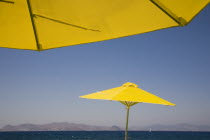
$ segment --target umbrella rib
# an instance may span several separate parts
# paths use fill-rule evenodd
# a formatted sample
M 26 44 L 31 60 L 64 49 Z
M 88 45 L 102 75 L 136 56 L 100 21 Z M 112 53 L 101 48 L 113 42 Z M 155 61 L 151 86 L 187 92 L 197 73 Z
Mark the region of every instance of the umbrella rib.
M 138 104 L 138 102 L 125 101 L 118 101 L 128 107 L 130 107 L 136 104 Z
M 129 106 L 130 107 L 138 103 L 139 102 L 134 102 L 130 101 L 128 102 Z
M 155 5 L 162 11 L 177 23 L 181 26 L 184 26 L 188 24 L 188 23 L 184 18 L 180 17 L 179 17 L 170 10 L 165 6 L 158 0 L 149 0 Z
M 44 16 L 36 14 L 33 14 L 38 17 L 39 17 L 50 20 L 56 22 L 67 25 L 71 26 L 82 29 L 87 30 L 95 31 L 98 32 L 102 32 L 99 30 L 91 29 L 84 27 L 72 24 L 65 22 L 55 19 Z
M 34 18 L 34 14 L 33 14 L 31 5 L 30 0 L 27 0 L 27 3 L 30 16 L 31 21 L 34 34 L 37 48 L 38 51 L 41 51 L 42 49 L 41 44 L 39 42 L 37 30 L 35 24 Z
M 132 102 L 128 101 L 127 103 L 129 107 L 131 106 Z
M 125 101 L 126 106 L 129 107 L 130 107 L 127 101 Z
M 2 2 L 14 4 L 14 2 L 13 1 L 1 0 L 0 1 L 1 2 Z
M 126 106 L 127 106 L 125 102 L 126 101 L 118 101 L 121 103 L 125 105 Z

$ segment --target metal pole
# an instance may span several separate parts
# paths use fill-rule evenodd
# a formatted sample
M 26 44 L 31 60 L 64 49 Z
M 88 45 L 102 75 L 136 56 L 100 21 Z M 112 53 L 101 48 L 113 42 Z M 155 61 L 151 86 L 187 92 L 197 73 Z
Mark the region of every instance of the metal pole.
M 128 140 L 128 125 L 129 115 L 129 111 L 130 107 L 127 106 L 126 108 L 127 110 L 126 123 L 125 136 L 125 140 Z

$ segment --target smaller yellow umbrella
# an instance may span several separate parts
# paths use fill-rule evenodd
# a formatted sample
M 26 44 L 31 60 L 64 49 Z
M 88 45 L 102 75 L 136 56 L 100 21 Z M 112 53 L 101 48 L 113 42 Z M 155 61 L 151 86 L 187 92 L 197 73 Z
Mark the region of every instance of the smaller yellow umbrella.
M 131 83 L 128 82 L 128 83 L 123 84 L 122 86 L 111 89 L 106 90 L 90 94 L 82 96 L 79 97 L 83 98 L 92 99 L 113 100 L 118 101 L 125 105 L 127 110 L 126 125 L 125 136 L 125 140 L 127 140 L 128 134 L 128 125 L 129 111 L 130 107 L 138 103 L 149 103 L 167 105 L 174 106 L 176 105 L 163 99 L 150 93 L 139 88 L 138 89 L 138 85 Z

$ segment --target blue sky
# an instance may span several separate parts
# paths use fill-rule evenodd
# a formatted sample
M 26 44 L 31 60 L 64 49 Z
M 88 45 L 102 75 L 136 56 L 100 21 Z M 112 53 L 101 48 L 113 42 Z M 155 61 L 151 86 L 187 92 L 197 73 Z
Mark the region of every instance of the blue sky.
M 163 98 L 176 104 L 176 107 L 169 107 L 160 105 L 148 104 L 138 104 L 132 107 L 130 115 L 130 126 L 145 126 L 155 124 L 175 124 L 179 123 L 200 124 L 205 124 L 210 125 L 210 112 L 209 108 L 210 104 L 210 14 L 210 6 L 208 6 L 188 25 L 184 27 L 171 28 L 143 34 L 112 40 L 49 50 L 41 52 L 0 48 L 0 117 L 0 127 L 9 124 L 33 123 L 38 124 L 57 122 L 69 122 L 82 123 L 94 125 L 104 125 L 108 126 L 115 125 L 124 126 L 125 118 L 125 107 L 119 103 L 114 101 L 108 101 L 80 99 L 79 96 L 119 86 L 126 82 L 132 82 L 138 84 L 140 88 Z

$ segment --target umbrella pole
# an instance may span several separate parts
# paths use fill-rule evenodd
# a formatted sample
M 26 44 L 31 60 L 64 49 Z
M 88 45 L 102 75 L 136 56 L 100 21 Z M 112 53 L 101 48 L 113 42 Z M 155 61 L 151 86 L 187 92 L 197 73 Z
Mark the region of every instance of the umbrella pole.
M 126 109 L 127 109 L 126 122 L 125 136 L 125 140 L 128 140 L 128 127 L 129 113 L 130 107 L 127 106 Z

